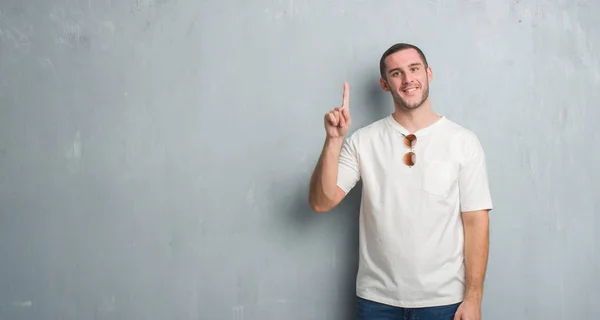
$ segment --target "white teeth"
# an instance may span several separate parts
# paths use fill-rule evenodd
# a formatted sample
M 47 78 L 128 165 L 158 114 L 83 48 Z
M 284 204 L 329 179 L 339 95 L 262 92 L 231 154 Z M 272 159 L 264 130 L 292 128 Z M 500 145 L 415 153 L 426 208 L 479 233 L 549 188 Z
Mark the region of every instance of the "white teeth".
M 418 88 L 412 88 L 405 90 L 405 92 L 411 92 L 416 90 Z

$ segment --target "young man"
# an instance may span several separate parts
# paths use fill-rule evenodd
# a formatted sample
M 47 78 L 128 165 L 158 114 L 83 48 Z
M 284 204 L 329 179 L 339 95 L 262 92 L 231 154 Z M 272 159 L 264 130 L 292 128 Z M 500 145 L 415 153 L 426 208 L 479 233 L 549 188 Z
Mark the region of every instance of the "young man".
M 356 316 L 360 319 L 480 320 L 483 285 L 488 255 L 488 213 L 492 208 L 484 151 L 476 135 L 445 117 L 433 112 L 429 96 L 429 83 L 432 79 L 432 72 L 422 51 L 414 45 L 400 43 L 393 45 L 382 55 L 380 63 L 380 85 L 385 92 L 390 92 L 394 103 L 394 113 L 356 131 L 348 137 L 344 137 L 351 125 L 348 84 L 344 83 L 343 104 L 324 115 L 326 138 L 322 153 L 311 179 L 309 203 L 316 212 L 326 212 L 337 206 L 361 178 L 363 183 L 359 230 L 359 265 L 356 288 L 357 299 Z

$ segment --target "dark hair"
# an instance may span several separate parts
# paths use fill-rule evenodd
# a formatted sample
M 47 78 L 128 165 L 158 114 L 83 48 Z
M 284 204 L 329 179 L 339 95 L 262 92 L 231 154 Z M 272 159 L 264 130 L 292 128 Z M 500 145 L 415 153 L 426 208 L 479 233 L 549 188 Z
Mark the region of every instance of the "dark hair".
M 416 50 L 422 59 L 425 67 L 428 67 L 428 63 L 426 58 L 424 54 L 421 49 L 414 45 L 406 43 L 396 43 L 386 50 L 383 54 L 380 60 L 380 73 L 382 78 L 386 79 L 385 70 L 386 69 L 385 60 L 388 56 L 399 51 L 408 49 L 412 49 Z

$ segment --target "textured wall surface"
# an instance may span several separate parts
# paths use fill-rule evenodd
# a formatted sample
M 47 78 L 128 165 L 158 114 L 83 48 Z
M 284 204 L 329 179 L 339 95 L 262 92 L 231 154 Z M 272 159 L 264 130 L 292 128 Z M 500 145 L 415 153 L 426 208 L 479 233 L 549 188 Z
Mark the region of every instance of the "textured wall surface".
M 486 149 L 495 209 L 492 214 L 491 251 L 483 310 L 485 319 L 600 319 L 599 235 L 600 133 L 594 124 L 600 117 L 600 1 L 537 0 L 448 1 L 280 0 L 233 1 L 199 0 L 0 0 L 0 319 L 235 319 L 352 319 L 355 276 L 359 187 L 331 214 L 314 214 L 307 205 L 308 180 L 323 145 L 323 113 L 341 103 L 343 81 L 350 82 L 353 131 L 392 112 L 391 98 L 378 88 L 378 60 L 383 51 L 395 42 L 412 42 L 424 48 L 434 72 L 431 91 L 434 110 L 476 132 Z

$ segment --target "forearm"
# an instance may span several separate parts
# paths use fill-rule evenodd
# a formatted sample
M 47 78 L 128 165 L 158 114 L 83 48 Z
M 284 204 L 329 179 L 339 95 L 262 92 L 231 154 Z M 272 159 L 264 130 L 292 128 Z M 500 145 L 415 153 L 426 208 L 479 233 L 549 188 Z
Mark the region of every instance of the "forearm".
M 326 138 L 321 155 L 311 178 L 310 187 L 310 201 L 312 208 L 326 208 L 330 207 L 334 204 L 338 194 L 337 180 L 338 174 L 338 161 L 343 142 L 343 138 Z
M 465 236 L 465 269 L 466 283 L 465 300 L 470 299 L 480 302 L 482 301 L 484 281 L 487 266 L 489 247 L 489 220 L 487 212 L 472 212 L 465 216 L 464 230 Z

